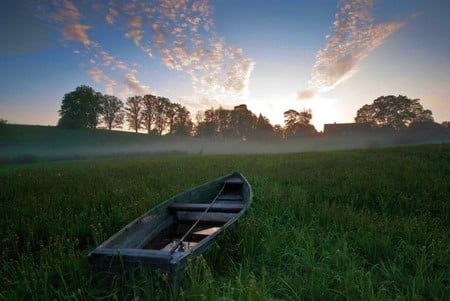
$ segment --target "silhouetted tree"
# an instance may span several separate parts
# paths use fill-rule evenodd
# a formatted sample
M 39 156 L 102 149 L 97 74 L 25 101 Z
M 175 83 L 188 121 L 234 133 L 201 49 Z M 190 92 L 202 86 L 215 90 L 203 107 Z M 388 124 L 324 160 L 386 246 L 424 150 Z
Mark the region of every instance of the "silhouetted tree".
M 159 135 L 162 135 L 163 131 L 165 130 L 168 123 L 167 111 L 170 105 L 170 101 L 169 99 L 164 97 L 158 96 L 157 99 L 155 109 L 155 119 L 154 123 L 155 125 L 155 129 Z
M 317 132 L 315 128 L 310 122 L 312 118 L 312 113 L 310 109 L 305 109 L 299 112 L 291 109 L 285 112 L 284 112 L 286 132 L 285 133 L 286 138 L 295 137 L 313 136 L 317 134 Z
M 215 112 L 213 108 L 211 108 L 200 114 L 200 111 L 197 115 L 197 122 L 196 135 L 199 137 L 206 137 L 211 138 L 216 137 L 216 132 L 217 124 L 215 114 Z
M 176 119 L 178 109 L 182 106 L 177 103 L 173 103 L 169 101 L 167 104 L 167 106 L 165 108 L 166 122 L 168 127 L 168 134 L 173 134 L 174 130 L 175 119 Z
M 152 132 L 152 126 L 155 120 L 156 115 L 157 97 L 153 95 L 149 94 L 143 97 L 143 103 L 142 118 L 143 124 L 145 128 L 149 134 Z
M 143 107 L 142 102 L 142 97 L 140 96 L 135 96 L 133 97 L 129 97 L 127 100 L 125 110 L 126 110 L 126 114 L 127 120 L 129 124 L 129 128 L 134 130 L 137 134 L 138 130 L 142 128 L 142 115 L 141 115 Z
M 264 116 L 260 113 L 257 120 L 256 121 L 255 130 L 253 136 L 258 139 L 268 139 L 273 138 L 274 134 L 274 130 L 268 118 Z
M 419 99 L 411 99 L 405 96 L 400 95 L 398 96 L 388 95 L 390 96 L 382 96 L 374 100 L 372 104 L 366 104 L 358 110 L 355 118 L 355 122 L 360 123 L 370 123 L 375 127 L 381 127 L 390 126 L 397 130 L 403 129 L 414 122 L 433 122 L 432 112 L 429 110 L 424 110 L 423 106 L 420 103 Z
M 3 125 L 8 123 L 8 121 L 6 119 L 0 118 L 0 125 Z
M 112 130 L 112 128 L 121 128 L 124 119 L 123 102 L 115 96 L 107 95 L 102 95 L 100 98 L 101 108 L 102 106 L 101 114 L 102 120 L 106 125 L 109 130 Z
M 100 98 L 101 94 L 94 91 L 91 87 L 82 85 L 78 87 L 73 91 L 64 95 L 62 102 L 61 108 L 59 111 L 60 118 L 58 121 L 58 126 L 65 128 L 96 128 L 101 111 Z
M 178 104 L 177 103 L 174 120 L 172 127 L 172 133 L 176 135 L 190 136 L 192 133 L 193 127 L 193 123 L 190 117 L 190 113 L 187 108 Z
M 248 110 L 246 104 L 241 104 L 243 105 L 235 106 L 231 115 L 231 119 L 232 127 L 236 136 L 237 137 L 242 140 L 247 140 L 250 135 L 254 129 L 256 122 L 257 118 L 255 114 Z
M 280 139 L 284 139 L 286 138 L 285 135 L 285 131 L 283 127 L 279 124 L 275 124 L 277 125 L 274 125 L 273 129 L 275 137 L 276 137 Z
M 225 138 L 229 138 L 233 137 L 232 118 L 232 110 L 225 109 L 221 107 L 220 107 L 214 111 L 217 137 L 222 139 Z

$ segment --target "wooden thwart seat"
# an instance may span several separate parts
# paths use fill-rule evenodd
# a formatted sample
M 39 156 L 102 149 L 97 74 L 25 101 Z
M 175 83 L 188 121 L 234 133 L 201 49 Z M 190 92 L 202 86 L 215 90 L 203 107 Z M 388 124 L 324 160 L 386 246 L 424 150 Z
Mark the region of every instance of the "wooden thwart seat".
M 225 202 L 221 201 L 217 201 L 209 208 L 208 212 L 240 212 L 243 208 L 243 202 L 237 202 L 227 201 Z M 176 203 L 169 206 L 169 210 L 177 211 L 181 210 L 182 211 L 199 211 L 201 212 L 206 210 L 210 205 L 209 203 Z
M 223 194 L 218 197 L 217 200 L 220 200 L 225 201 L 223 200 L 232 201 L 242 201 L 243 199 L 242 195 L 238 194 Z
M 207 236 L 211 235 L 215 233 L 221 229 L 220 227 L 211 227 L 193 233 L 193 235 L 196 235 Z
M 201 211 L 178 211 L 174 214 L 176 214 L 176 218 L 180 221 L 194 221 L 194 222 L 198 220 L 201 222 L 213 222 L 226 223 L 237 215 L 237 213 L 212 212 L 207 212 L 205 213 Z
M 244 180 L 243 182 L 242 178 L 238 177 L 232 177 L 230 178 L 226 179 L 222 182 L 224 183 L 231 184 L 244 184 Z

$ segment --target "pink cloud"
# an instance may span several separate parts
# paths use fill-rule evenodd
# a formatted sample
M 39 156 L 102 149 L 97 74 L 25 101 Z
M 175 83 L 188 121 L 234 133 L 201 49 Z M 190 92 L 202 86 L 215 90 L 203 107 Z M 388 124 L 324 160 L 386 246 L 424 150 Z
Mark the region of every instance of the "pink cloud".
M 108 9 L 108 13 L 105 18 L 106 18 L 107 22 L 111 24 L 114 24 L 115 20 L 118 15 L 118 11 L 115 9 L 111 7 Z
M 65 0 L 61 2 L 55 2 L 56 10 L 55 12 L 49 14 L 48 16 L 51 21 L 55 21 L 61 28 L 63 36 L 65 40 L 80 41 L 83 45 L 88 46 L 92 43 L 88 36 L 87 30 L 91 28 L 90 26 L 81 24 L 79 21 L 81 15 L 78 10 L 72 2 L 68 0 Z
M 142 0 L 137 0 L 117 7 L 118 13 L 125 19 L 123 25 L 126 37 L 132 38 L 135 44 L 150 57 L 154 57 L 153 46 L 158 51 L 163 65 L 170 69 L 186 73 L 190 76 L 194 90 L 203 96 L 221 98 L 242 98 L 248 91 L 248 84 L 255 62 L 245 56 L 241 48 L 229 45 L 212 30 L 214 23 L 212 19 L 212 8 L 208 0 L 162 0 L 150 3 Z M 146 32 L 144 37 L 145 28 L 151 28 L 151 32 Z
M 87 30 L 91 27 L 90 26 L 79 24 L 67 24 L 63 29 L 63 35 L 66 40 L 73 40 L 81 42 L 82 44 L 86 46 L 90 45 L 91 42 L 87 34 Z
M 342 82 L 354 75 L 360 62 L 366 58 L 373 50 L 383 44 L 386 39 L 406 23 L 403 21 L 399 21 L 380 23 L 375 23 L 372 14 L 373 0 L 340 0 L 331 35 L 327 35 L 327 41 L 325 47 L 319 50 L 316 55 L 316 61 L 313 67 L 310 84 L 310 88 L 304 91 L 300 91 L 298 95 L 299 99 L 312 95 L 311 91 L 321 92 L 331 90 Z

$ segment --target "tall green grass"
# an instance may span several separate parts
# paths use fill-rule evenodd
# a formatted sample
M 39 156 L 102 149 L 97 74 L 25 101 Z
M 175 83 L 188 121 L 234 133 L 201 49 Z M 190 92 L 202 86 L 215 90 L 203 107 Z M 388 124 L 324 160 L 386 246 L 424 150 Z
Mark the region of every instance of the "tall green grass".
M 301 299 L 372 300 L 386 299 L 415 300 L 450 300 L 450 148 L 449 144 L 440 145 L 370 150 L 273 155 L 179 156 L 44 163 L 0 168 L 0 299 L 13 300 L 77 299 L 82 300 L 100 298 L 118 300 L 128 299 L 141 300 L 297 300 Z M 153 275 L 144 270 L 134 273 L 94 273 L 85 258 L 88 252 L 131 220 L 165 199 L 188 188 L 228 173 L 235 170 L 241 171 L 251 181 L 255 194 L 253 205 L 243 218 L 220 238 L 211 251 L 191 265 L 180 289 L 171 287 L 164 275 Z

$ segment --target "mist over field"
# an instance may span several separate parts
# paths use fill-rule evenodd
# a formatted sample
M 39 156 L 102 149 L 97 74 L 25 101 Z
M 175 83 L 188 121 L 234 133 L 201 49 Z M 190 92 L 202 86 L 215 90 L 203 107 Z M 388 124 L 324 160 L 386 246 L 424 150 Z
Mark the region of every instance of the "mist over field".
M 404 134 L 382 135 L 324 136 L 286 140 L 275 139 L 260 141 L 243 141 L 236 139 L 217 139 L 171 136 L 160 136 L 113 131 L 84 129 L 80 130 L 69 130 L 43 126 L 3 125 L 0 129 L 0 159 L 7 162 L 18 163 L 27 163 L 39 160 L 50 160 L 75 159 L 93 157 L 124 156 L 174 154 L 190 154 L 194 155 L 211 154 L 255 154 L 288 153 L 318 151 L 343 150 L 418 144 L 450 142 L 450 135 L 446 134 L 437 136 Z

